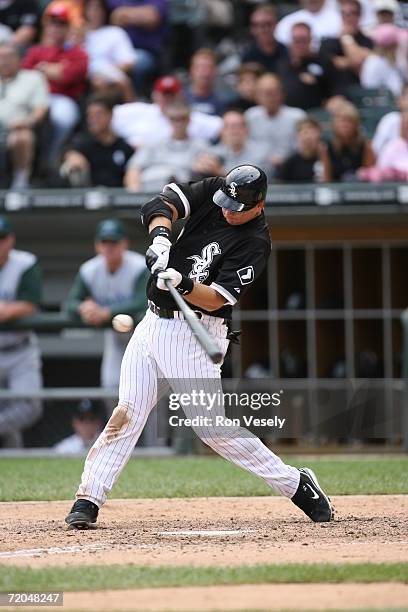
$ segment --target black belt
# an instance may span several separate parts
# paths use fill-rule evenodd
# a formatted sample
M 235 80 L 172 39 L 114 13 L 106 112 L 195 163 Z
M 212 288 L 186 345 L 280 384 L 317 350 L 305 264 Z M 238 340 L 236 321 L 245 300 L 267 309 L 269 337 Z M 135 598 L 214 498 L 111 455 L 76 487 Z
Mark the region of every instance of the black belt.
M 24 338 L 23 340 L 16 344 L 4 346 L 4 347 L 0 346 L 0 353 L 3 352 L 11 352 L 25 347 L 29 345 L 30 343 L 30 338 Z
M 176 311 L 159 307 L 152 302 L 148 300 L 148 306 L 150 310 L 160 318 L 169 319 L 179 318 L 180 319 L 185 319 L 181 311 L 176 310 Z M 239 344 L 239 337 L 241 333 L 241 330 L 233 331 L 232 328 L 232 321 L 229 319 L 223 319 L 223 324 L 227 325 L 227 339 L 236 344 Z M 194 311 L 198 318 L 198 320 L 202 318 L 204 313 L 198 310 Z
M 184 319 L 182 312 L 177 310 L 176 311 L 156 306 L 153 302 L 149 301 L 148 304 L 150 310 L 160 318 L 169 319 L 177 318 Z M 202 318 L 203 314 L 201 311 L 194 311 L 198 319 Z

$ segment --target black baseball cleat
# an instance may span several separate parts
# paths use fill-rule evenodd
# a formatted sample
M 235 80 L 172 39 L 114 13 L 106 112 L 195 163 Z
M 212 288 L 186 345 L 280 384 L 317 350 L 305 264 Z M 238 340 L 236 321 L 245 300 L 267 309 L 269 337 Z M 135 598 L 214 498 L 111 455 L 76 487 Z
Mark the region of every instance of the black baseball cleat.
M 324 492 L 320 486 L 314 472 L 308 468 L 300 468 L 300 480 L 298 488 L 295 494 L 291 499 L 293 503 L 297 506 L 314 522 L 328 522 L 333 519 L 334 513 L 329 497 Z
M 78 529 L 87 529 L 91 528 L 97 519 L 99 509 L 97 505 L 90 501 L 85 499 L 78 499 L 72 507 L 70 512 L 65 519 L 65 522 L 71 527 Z

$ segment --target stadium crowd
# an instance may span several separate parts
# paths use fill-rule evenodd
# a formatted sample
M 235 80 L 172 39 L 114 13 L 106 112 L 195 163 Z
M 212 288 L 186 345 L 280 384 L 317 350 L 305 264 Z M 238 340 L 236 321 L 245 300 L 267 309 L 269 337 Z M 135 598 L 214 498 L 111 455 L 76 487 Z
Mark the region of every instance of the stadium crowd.
M 0 184 L 1 188 L 123 186 L 132 191 L 154 191 L 170 180 L 185 181 L 223 174 L 234 165 L 247 161 L 263 166 L 271 181 L 293 182 L 407 179 L 408 174 L 408 31 L 404 26 L 404 5 L 396 0 L 306 0 L 268 3 L 252 0 L 0 0 Z

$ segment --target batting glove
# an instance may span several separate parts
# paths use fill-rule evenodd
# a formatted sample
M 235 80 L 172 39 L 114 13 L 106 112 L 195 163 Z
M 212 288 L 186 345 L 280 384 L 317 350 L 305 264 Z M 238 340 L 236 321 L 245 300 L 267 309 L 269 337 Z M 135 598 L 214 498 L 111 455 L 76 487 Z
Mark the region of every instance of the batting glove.
M 187 295 L 193 290 L 194 284 L 193 280 L 188 277 L 183 275 L 179 272 L 172 268 L 166 270 L 158 273 L 156 282 L 158 289 L 168 291 L 168 288 L 165 283 L 165 280 L 169 280 L 173 286 L 177 289 L 177 291 L 183 295 Z
M 163 236 L 158 236 L 154 238 L 152 243 L 146 253 L 146 264 L 148 268 L 152 274 L 161 270 L 165 270 L 167 267 L 169 259 L 169 255 L 172 244 L 169 239 Z

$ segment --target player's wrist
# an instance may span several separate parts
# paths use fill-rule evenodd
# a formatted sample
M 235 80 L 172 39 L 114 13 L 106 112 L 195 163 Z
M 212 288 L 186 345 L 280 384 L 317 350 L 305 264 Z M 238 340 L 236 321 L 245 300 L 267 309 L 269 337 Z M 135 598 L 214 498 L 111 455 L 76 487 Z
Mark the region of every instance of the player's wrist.
M 182 295 L 186 295 L 190 294 L 193 290 L 194 288 L 194 282 L 191 278 L 187 277 L 189 276 L 181 275 L 181 280 L 177 287 L 176 288 L 178 292 Z
M 172 242 L 172 234 L 171 230 L 167 227 L 162 225 L 157 225 L 159 226 L 154 227 L 149 234 L 149 235 L 153 242 L 158 237 L 167 239 L 171 244 Z

